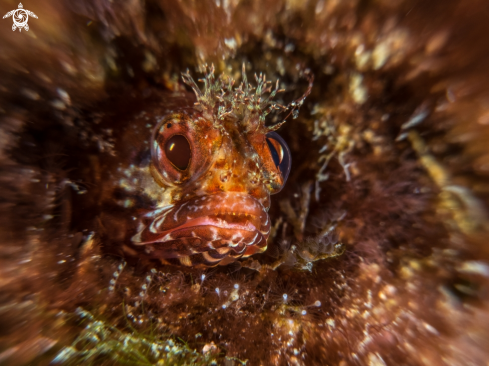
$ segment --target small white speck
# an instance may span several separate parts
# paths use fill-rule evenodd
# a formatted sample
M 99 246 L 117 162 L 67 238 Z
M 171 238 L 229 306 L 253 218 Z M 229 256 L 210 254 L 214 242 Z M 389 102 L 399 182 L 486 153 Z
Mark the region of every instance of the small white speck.
M 71 105 L 71 100 L 69 95 L 64 89 L 58 88 L 57 89 L 57 93 L 65 104 L 70 105 Z
M 487 277 L 489 277 L 489 266 L 488 264 L 481 261 L 467 261 L 462 264 L 462 265 L 459 270 L 459 271 L 464 273 L 481 275 Z
M 237 46 L 237 42 L 236 41 L 234 38 L 225 38 L 224 41 L 225 45 L 232 50 L 235 50 Z
M 424 326 L 426 330 L 427 330 L 431 333 L 436 334 L 434 335 L 439 335 L 439 333 L 434 327 L 427 323 L 423 323 Z

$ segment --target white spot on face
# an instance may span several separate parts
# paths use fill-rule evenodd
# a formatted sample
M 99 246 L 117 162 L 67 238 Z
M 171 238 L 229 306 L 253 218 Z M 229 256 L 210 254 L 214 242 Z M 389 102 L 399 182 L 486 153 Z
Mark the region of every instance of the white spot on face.
M 166 206 L 159 208 L 146 214 L 145 217 L 155 217 L 164 212 L 165 211 L 169 211 L 175 205 L 166 205 Z
M 243 246 L 240 250 L 240 248 L 235 249 L 235 253 L 236 252 L 240 254 L 242 253 L 246 250 L 246 246 Z
M 222 261 L 221 260 L 220 258 L 214 258 L 211 256 L 210 256 L 208 252 L 203 252 L 202 255 L 205 260 L 210 263 L 214 263 Z
M 235 243 L 233 242 L 229 242 L 228 245 L 229 247 L 234 248 L 238 246 L 242 241 L 243 238 L 241 236 L 239 237 L 240 239 L 239 241 Z M 233 239 L 235 239 L 235 236 L 233 236 Z
M 174 216 L 174 221 L 177 221 L 177 218 L 178 214 L 183 207 L 187 205 L 188 202 L 184 202 L 186 203 L 183 203 L 175 213 Z
M 164 217 L 161 218 L 152 222 L 149 228 L 149 230 L 150 232 L 155 234 L 159 232 L 158 228 L 162 220 L 164 220 Z
M 231 241 L 234 242 L 237 240 L 235 239 L 239 239 L 239 241 L 241 241 L 243 237 L 242 236 L 241 234 L 237 233 L 235 234 L 231 237 Z
M 163 242 L 173 240 L 172 234 L 170 233 L 168 234 L 159 241 Z
M 246 245 L 250 246 L 254 244 L 255 244 L 256 240 L 258 236 L 258 233 L 256 233 L 254 237 L 250 243 Z
M 153 221 L 152 225 L 151 223 L 150 231 L 154 233 L 158 233 L 155 231 L 153 231 L 153 228 L 159 229 L 166 217 L 169 211 L 167 211 L 157 219 Z M 154 212 L 151 213 L 146 216 L 152 217 L 155 217 Z M 155 211 L 161 212 L 166 208 L 162 209 L 159 209 Z M 169 206 L 167 207 L 171 207 L 173 206 Z

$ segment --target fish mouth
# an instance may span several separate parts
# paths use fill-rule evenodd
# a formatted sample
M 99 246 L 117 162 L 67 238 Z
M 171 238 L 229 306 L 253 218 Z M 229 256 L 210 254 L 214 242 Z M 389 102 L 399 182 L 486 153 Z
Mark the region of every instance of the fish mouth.
M 255 198 L 245 193 L 226 192 L 196 197 L 179 204 L 151 211 L 143 217 L 137 234 L 132 237 L 132 241 L 135 245 L 146 246 L 146 252 L 154 257 L 167 258 L 180 258 L 197 254 L 202 254 L 207 262 L 217 262 L 228 256 L 235 257 L 248 256 L 266 249 L 266 244 L 270 231 L 270 221 L 265 207 Z

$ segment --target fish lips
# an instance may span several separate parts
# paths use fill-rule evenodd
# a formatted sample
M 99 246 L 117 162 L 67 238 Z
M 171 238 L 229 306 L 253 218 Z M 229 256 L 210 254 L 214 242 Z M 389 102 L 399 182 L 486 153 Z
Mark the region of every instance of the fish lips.
M 131 240 L 136 245 L 150 245 L 154 256 L 169 258 L 174 258 L 211 251 L 217 254 L 237 256 L 247 256 L 265 249 L 268 236 L 270 232 L 270 221 L 265 207 L 255 198 L 245 193 L 231 193 L 227 192 L 196 197 L 177 205 L 152 211 L 143 217 L 139 231 Z

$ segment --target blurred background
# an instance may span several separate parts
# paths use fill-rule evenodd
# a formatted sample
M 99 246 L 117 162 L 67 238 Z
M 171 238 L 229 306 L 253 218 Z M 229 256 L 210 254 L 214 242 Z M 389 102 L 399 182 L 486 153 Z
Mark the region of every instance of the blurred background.
M 489 361 L 489 258 L 487 213 L 489 200 L 489 6 L 486 1 L 350 0 L 174 0 L 24 1 L 23 8 L 36 14 L 28 18 L 29 29 L 12 30 L 15 17 L 9 16 L 0 21 L 0 365 L 154 365 L 196 364 L 245 365 L 486 365 Z M 204 64 L 214 64 L 217 72 L 240 80 L 243 63 L 250 77 L 261 72 L 287 90 L 278 100 L 286 104 L 308 89 L 302 74 L 308 68 L 316 79 L 297 119 L 291 119 L 278 131 L 292 150 L 292 170 L 285 189 L 273 198 L 270 212 L 273 228 L 268 250 L 243 263 L 212 269 L 185 269 L 129 260 L 117 251 L 118 242 L 103 240 L 122 230 L 118 225 L 103 226 L 104 218 L 116 211 L 109 201 L 101 201 L 106 181 L 99 166 L 124 156 L 123 132 L 155 122 L 134 118 L 129 111 L 140 110 L 151 116 L 155 98 L 164 106 L 172 95 L 188 96 L 190 91 L 180 80 L 187 68 L 196 79 L 202 76 Z M 20 8 L 17 1 L 1 1 L 0 14 Z M 270 115 L 269 124 L 279 119 Z

